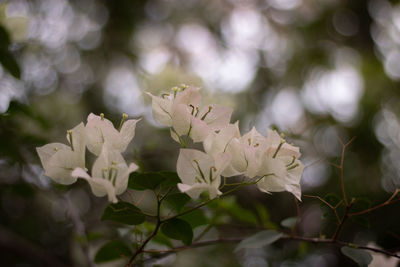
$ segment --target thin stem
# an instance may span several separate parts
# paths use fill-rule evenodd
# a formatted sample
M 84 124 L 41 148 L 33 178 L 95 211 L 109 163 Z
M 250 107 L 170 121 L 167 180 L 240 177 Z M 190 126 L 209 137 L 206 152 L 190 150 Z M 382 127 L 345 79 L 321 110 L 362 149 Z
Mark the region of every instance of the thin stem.
M 302 195 L 305 197 L 318 199 L 319 200 L 329 207 L 334 212 L 337 222 L 340 223 L 340 219 L 337 212 L 337 208 L 341 202 L 337 203 L 339 204 L 335 206 L 337 207 L 332 206 L 329 202 L 326 201 L 322 198 L 318 196 L 310 195 Z
M 333 236 L 332 235 L 332 240 L 335 241 L 338 237 L 341 230 L 345 222 L 349 216 L 348 215 L 350 209 L 354 203 L 355 201 L 354 197 L 347 207 L 346 208 L 343 216 L 337 227 Z
M 131 257 L 128 262 L 126 266 L 126 267 L 130 267 L 135 258 L 144 250 L 144 248 L 149 241 L 157 234 L 160 227 L 162 223 L 160 219 L 160 214 L 161 200 L 158 200 L 157 203 L 157 220 L 156 225 L 154 230 L 145 240 L 141 245 L 135 252 Z
M 380 208 L 396 202 L 399 201 L 400 201 L 400 198 L 394 199 L 396 195 L 400 192 L 400 189 L 396 189 L 395 191 L 389 199 L 384 202 L 380 204 L 365 210 L 357 212 L 351 213 L 348 214 L 349 217 L 356 216 L 368 213 Z
M 373 247 L 357 245 L 357 244 L 330 239 L 326 239 L 309 237 L 295 236 L 285 235 L 279 240 L 300 241 L 317 244 L 330 244 L 341 247 L 347 246 L 352 247 L 359 249 L 372 251 L 400 259 L 400 255 L 389 251 Z M 179 246 L 171 249 L 165 250 L 147 250 L 142 252 L 154 254 L 161 254 L 161 255 L 153 257 L 156 258 L 164 257 L 173 253 L 189 249 L 224 243 L 237 243 L 241 242 L 244 238 L 219 238 L 213 240 L 201 241 L 193 243 L 187 246 Z M 151 260 L 154 258 L 152 257 L 145 260 L 146 261 Z

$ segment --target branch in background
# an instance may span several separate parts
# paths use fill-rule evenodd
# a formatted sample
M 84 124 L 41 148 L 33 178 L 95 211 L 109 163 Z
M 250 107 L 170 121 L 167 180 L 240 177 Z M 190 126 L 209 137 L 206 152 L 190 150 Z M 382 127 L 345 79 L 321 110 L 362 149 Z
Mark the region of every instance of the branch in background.
M 400 189 L 396 189 L 395 191 L 390 198 L 386 201 L 380 204 L 368 209 L 362 211 L 351 213 L 348 214 L 349 217 L 356 216 L 368 213 L 380 208 L 396 202 L 399 201 L 400 201 L 400 198 L 394 199 L 396 196 L 400 191 Z
M 279 240 L 300 241 L 317 244 L 331 244 L 340 247 L 346 246 L 359 249 L 366 250 L 382 254 L 400 259 L 400 255 L 396 253 L 390 252 L 386 250 L 373 247 L 366 246 L 362 246 L 347 242 L 339 241 L 340 240 L 327 239 L 315 238 L 296 236 L 285 235 Z M 219 244 L 228 243 L 237 243 L 241 242 L 244 238 L 218 238 L 220 239 L 211 240 L 196 242 L 188 246 L 181 246 L 166 250 L 143 250 L 144 253 L 153 254 L 160 254 L 148 258 L 143 261 L 149 261 L 165 257 L 173 253 L 189 249 Z

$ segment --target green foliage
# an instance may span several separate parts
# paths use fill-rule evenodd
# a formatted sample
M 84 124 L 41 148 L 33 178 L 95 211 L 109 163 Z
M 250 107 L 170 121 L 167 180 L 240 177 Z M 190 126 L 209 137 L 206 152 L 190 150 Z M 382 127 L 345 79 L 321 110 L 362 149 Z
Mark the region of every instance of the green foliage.
M 165 201 L 177 212 L 181 212 L 185 205 L 190 201 L 190 197 L 187 195 L 183 193 L 175 193 L 168 195 L 165 199 Z
M 368 266 L 372 260 L 372 256 L 367 251 L 355 248 L 347 247 L 346 246 L 341 248 L 341 252 L 346 256 L 350 258 L 357 263 L 360 267 Z
M 141 173 L 135 172 L 130 174 L 128 188 L 136 190 L 145 190 L 147 189 L 154 190 L 159 186 L 163 188 L 174 186 L 180 181 L 179 177 L 177 176 L 176 172 L 161 171 L 159 172 L 151 172 Z
M 117 203 L 108 205 L 108 206 L 105 210 L 101 218 L 101 220 L 110 220 L 125 224 L 132 225 L 137 225 L 143 223 L 145 220 L 145 216 L 141 211 L 140 209 L 133 205 L 129 203 L 125 202 L 119 202 Z
M 257 233 L 243 240 L 239 243 L 235 249 L 235 252 L 245 248 L 260 248 L 271 244 L 280 239 L 283 235 L 283 234 L 278 232 L 274 230 L 266 230 Z
M 122 257 L 129 257 L 133 254 L 132 253 L 128 246 L 123 242 L 118 240 L 116 240 L 107 243 L 100 248 L 97 252 L 94 259 L 95 263 L 102 263 L 110 261 L 116 260 Z
M 287 218 L 281 221 L 281 226 L 288 228 L 290 228 L 290 229 L 294 227 L 296 223 L 297 219 L 297 217 L 290 217 L 288 218 Z
M 192 242 L 193 236 L 193 232 L 192 228 L 190 224 L 184 220 L 176 218 L 167 221 L 161 226 L 161 230 L 163 234 L 172 239 L 178 240 L 182 241 L 185 245 L 190 245 Z
M 19 66 L 14 56 L 9 52 L 8 48 L 11 42 L 10 41 L 9 35 L 5 28 L 0 25 L 0 62 L 4 68 L 10 72 L 15 78 L 20 79 L 21 75 L 21 71 Z
M 130 174 L 129 180 L 128 187 L 129 188 L 137 190 L 144 190 L 148 189 L 152 190 L 156 189 L 159 184 L 164 181 L 165 177 L 160 174 L 156 172 L 141 173 L 135 172 Z
M 183 219 L 190 224 L 190 225 L 193 229 L 199 226 L 209 223 L 209 221 L 202 210 L 200 209 L 199 209 L 192 211 L 182 216 L 179 217 L 182 219 Z
M 362 197 L 358 197 L 360 198 L 356 198 L 350 210 L 350 213 L 357 212 L 359 212 L 370 208 L 372 204 L 370 200 L 368 198 Z
M 247 223 L 250 225 L 258 225 L 258 220 L 255 214 L 251 211 L 247 209 L 242 208 L 237 202 L 234 196 L 229 196 L 214 202 L 209 206 L 211 206 L 215 209 L 217 217 L 222 215 L 227 214 L 231 216 L 235 219 L 242 222 Z

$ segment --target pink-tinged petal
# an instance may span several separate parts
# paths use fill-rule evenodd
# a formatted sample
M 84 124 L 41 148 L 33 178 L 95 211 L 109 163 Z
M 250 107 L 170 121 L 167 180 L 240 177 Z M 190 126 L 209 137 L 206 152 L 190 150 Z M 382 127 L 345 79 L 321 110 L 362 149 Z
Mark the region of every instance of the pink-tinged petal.
M 71 175 L 76 178 L 78 178 L 91 179 L 90 175 L 83 169 L 78 167 L 79 168 L 75 168 L 72 172 Z
M 172 129 L 170 129 L 170 135 L 172 139 L 179 143 L 181 143 L 180 139 L 178 138 L 180 138 L 176 132 Z
M 50 159 L 57 151 L 62 150 L 70 150 L 72 149 L 68 146 L 64 144 L 60 143 L 50 143 L 52 144 L 47 144 L 41 147 L 37 147 L 36 149 L 42 164 L 45 169 L 46 169 L 46 166 Z
M 72 137 L 74 152 L 80 154 L 81 160 L 84 160 L 85 156 L 85 151 L 87 140 L 86 136 L 86 132 L 84 124 L 82 122 L 79 124 L 71 130 L 72 132 Z M 70 143 L 70 139 L 69 134 L 67 134 L 67 138 L 69 143 Z
M 299 184 L 289 184 L 285 185 L 286 192 L 287 191 L 291 193 L 300 201 L 301 201 L 301 189 Z
M 257 184 L 257 185 L 260 190 L 260 191 L 268 193 L 273 192 L 280 192 L 285 191 L 285 186 L 284 179 L 280 177 L 278 177 L 274 175 L 270 175 L 261 179 Z
M 174 129 L 179 136 L 186 135 L 189 133 L 189 128 L 190 130 L 191 123 L 193 116 L 191 115 L 191 111 L 188 106 L 183 104 L 178 104 L 175 108 L 173 112 L 173 116 L 172 125 Z
M 155 96 L 150 93 L 145 93 L 148 95 L 152 98 L 152 110 L 154 119 L 162 125 L 168 126 L 172 126 L 172 112 L 173 98 L 164 98 Z
M 212 131 L 210 127 L 203 121 L 198 118 L 193 117 L 192 120 L 192 128 L 190 132 L 190 136 L 192 139 L 194 143 L 199 142 L 201 142 L 206 139 L 206 138 Z
M 229 143 L 231 142 L 233 138 L 238 138 L 240 137 L 240 133 L 238 127 L 238 122 L 234 123 L 236 124 L 230 124 L 227 126 L 221 129 L 218 133 L 214 132 L 213 132 L 207 136 L 207 137 L 203 142 L 203 147 L 207 154 L 214 155 L 218 153 L 225 152 L 227 151 Z
M 274 154 L 282 140 L 280 136 L 275 130 L 273 131 L 269 129 L 267 131 L 267 139 L 266 137 L 267 142 L 270 147 L 272 156 Z M 301 156 L 301 154 L 298 147 L 296 147 L 285 142 L 280 148 L 277 155 L 282 156 L 294 156 L 297 158 Z
M 202 180 L 201 174 L 199 170 L 199 167 L 207 181 L 209 178 L 209 174 L 210 168 L 214 165 L 214 161 L 212 157 L 200 151 L 192 149 L 180 149 L 180 153 L 178 157 L 177 166 L 177 171 L 178 175 L 184 184 L 192 185 L 192 184 L 196 183 L 196 177 L 201 180 Z
M 193 199 L 198 199 L 200 194 L 205 191 L 208 191 L 211 199 L 212 199 L 221 194 L 222 194 L 218 189 L 210 185 L 202 183 L 198 183 L 193 185 L 181 184 L 180 182 L 177 186 L 180 191 L 187 194 L 188 195 Z
M 216 176 L 220 176 L 221 174 L 227 167 L 231 161 L 232 157 L 230 153 L 217 153 L 214 158 L 215 162 L 214 167 L 218 170 L 213 174 Z
M 68 185 L 74 183 L 76 180 L 76 178 L 71 176 L 72 171 L 77 167 L 81 167 L 84 168 L 84 162 L 82 163 L 75 153 L 70 150 L 59 150 L 52 156 L 45 166 L 45 174 L 56 182 L 61 184 Z
M 246 156 L 245 150 L 246 146 L 241 143 L 238 138 L 233 138 L 228 147 L 227 150 L 232 156 L 231 164 L 234 170 L 236 170 L 240 174 L 245 172 L 248 166 L 248 162 Z
M 202 118 L 205 116 L 204 120 L 207 124 L 212 130 L 219 130 L 229 125 L 230 120 L 233 110 L 230 108 L 225 107 L 218 105 L 211 105 L 204 107 L 197 117 Z M 211 106 L 211 109 L 208 113 L 208 111 Z
M 128 168 L 126 163 L 124 159 L 119 151 L 112 148 L 110 144 L 106 143 L 105 143 L 99 156 L 94 163 L 92 169 L 92 176 L 98 178 L 104 178 L 108 179 L 109 175 L 109 171 L 104 172 L 103 169 L 111 168 L 112 163 L 118 171 L 119 176 L 120 174 L 125 173 Z M 105 175 L 107 177 L 102 177 Z
M 182 91 L 177 93 L 177 94 L 174 100 L 173 107 L 171 108 L 175 109 L 177 105 L 183 104 L 187 106 L 199 106 L 199 105 L 201 101 L 201 96 L 199 92 L 199 88 L 197 88 L 192 86 Z
M 97 115 L 89 114 L 88 121 L 85 128 L 86 132 L 87 140 L 87 146 L 88 150 L 97 156 L 101 153 L 102 145 L 107 141 L 111 143 L 115 140 L 119 140 L 119 132 L 116 130 L 111 122 L 105 118 L 102 120 L 100 116 L 95 116 Z
M 120 138 L 117 140 L 114 141 L 118 141 L 117 149 L 122 152 L 126 150 L 127 147 L 133 138 L 134 138 L 136 125 L 141 119 L 137 119 L 139 120 L 127 120 L 123 125 L 120 131 Z
M 115 185 L 116 194 L 119 195 L 126 191 L 128 183 L 130 173 L 131 173 L 137 170 L 138 168 L 137 164 L 131 163 L 126 171 L 120 176 L 119 176 L 117 181 Z

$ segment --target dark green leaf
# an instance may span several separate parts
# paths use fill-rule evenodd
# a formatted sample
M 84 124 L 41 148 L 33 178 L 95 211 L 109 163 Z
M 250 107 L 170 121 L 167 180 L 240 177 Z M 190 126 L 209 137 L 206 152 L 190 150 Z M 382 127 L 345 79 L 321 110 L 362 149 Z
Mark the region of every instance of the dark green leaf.
M 351 217 L 351 220 L 356 223 L 366 228 L 369 228 L 370 227 L 370 223 L 368 219 L 364 216 L 353 216 L 355 217 Z
M 182 219 L 183 219 L 189 223 L 193 229 L 199 226 L 203 225 L 208 224 L 208 220 L 204 213 L 201 209 L 198 209 L 179 217 Z
M 235 252 L 241 250 L 239 249 L 248 248 L 260 248 L 273 243 L 279 239 L 284 235 L 274 230 L 264 230 L 266 231 L 259 232 L 243 240 L 239 243 L 235 249 Z
M 115 260 L 121 258 L 121 257 L 125 257 L 129 258 L 132 254 L 131 250 L 129 248 L 124 242 L 120 241 L 111 241 L 106 244 L 99 249 L 96 254 L 94 259 L 95 263 L 102 263 Z
M 294 227 L 296 223 L 297 219 L 297 217 L 291 217 L 287 218 L 282 221 L 281 220 L 281 224 L 283 227 L 290 228 L 290 229 Z
M 336 206 L 341 200 L 338 195 L 337 195 L 333 193 L 327 193 L 329 194 L 325 195 L 323 199 L 327 202 L 333 206 Z M 326 205 L 323 203 L 321 203 L 321 205 Z
M 165 171 L 161 171 L 158 173 L 164 177 L 164 180 L 161 184 L 162 187 L 168 187 L 175 186 L 176 184 L 181 182 L 181 181 L 176 172 Z
M 9 35 L 7 31 L 4 27 L 0 25 L 0 49 L 6 50 L 10 44 L 11 43 Z
M 143 173 L 139 173 L 135 172 L 130 174 L 128 186 L 129 188 L 137 190 L 143 190 L 147 189 L 154 190 L 159 184 L 165 180 L 165 177 L 159 173 L 155 172 Z
M 370 208 L 372 203 L 371 202 L 369 199 L 365 198 L 356 198 L 356 199 L 352 206 L 350 210 L 350 213 L 355 212 L 359 212 Z
M 165 200 L 176 212 L 180 212 L 186 204 L 190 201 L 190 197 L 185 194 L 181 193 L 173 193 L 175 194 L 171 194 L 166 197 Z
M 251 225 L 258 225 L 258 220 L 255 214 L 249 210 L 243 208 L 236 202 L 234 197 L 226 197 L 228 198 L 218 200 L 218 202 L 214 202 L 217 204 L 217 209 L 223 210 L 239 221 L 245 222 Z
M 4 68 L 10 72 L 15 78 L 20 79 L 21 73 L 20 68 L 17 62 L 14 57 L 9 51 L 5 50 L 0 50 L 0 62 Z
M 22 184 L 15 184 L 11 186 L 11 191 L 15 194 L 19 195 L 23 197 L 30 198 L 34 196 L 35 192 L 31 185 L 27 184 L 20 183 Z
M 161 226 L 161 230 L 163 234 L 164 234 L 168 237 L 176 240 L 180 240 L 186 245 L 190 245 L 192 241 L 193 236 L 193 232 L 191 227 L 189 223 L 181 219 L 176 218 L 174 219 L 169 220 Z
M 168 247 L 173 248 L 173 244 L 171 242 L 170 238 L 169 238 L 163 234 L 163 233 L 159 231 L 157 234 L 152 240 L 153 241 L 160 244 L 164 245 Z
M 145 220 L 145 216 L 141 211 L 140 209 L 133 205 L 129 203 L 125 202 L 119 202 L 114 204 L 110 204 L 105 210 L 101 219 L 102 220 L 110 220 L 130 225 L 137 225 L 143 223 Z
M 372 256 L 367 251 L 355 248 L 346 247 L 342 247 L 341 250 L 342 253 L 346 256 L 350 258 L 357 263 L 357 264 L 362 267 L 370 265 L 369 264 L 372 260 Z

